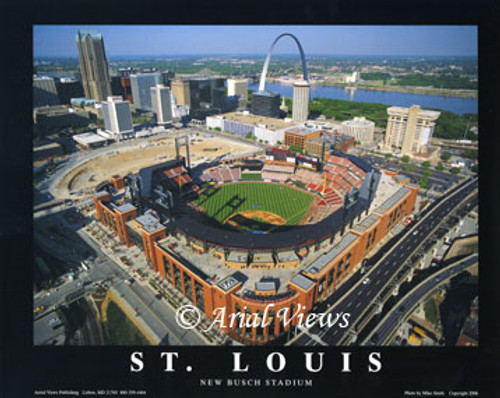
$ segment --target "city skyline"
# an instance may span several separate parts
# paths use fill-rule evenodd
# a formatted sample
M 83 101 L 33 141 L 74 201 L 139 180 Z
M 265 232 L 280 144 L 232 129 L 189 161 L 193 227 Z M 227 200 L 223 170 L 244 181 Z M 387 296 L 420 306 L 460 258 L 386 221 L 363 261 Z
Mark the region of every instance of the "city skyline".
M 110 58 L 124 56 L 179 56 L 212 55 L 252 55 L 265 54 L 270 43 L 278 33 L 289 32 L 298 36 L 308 55 L 346 56 L 435 57 L 458 57 L 477 56 L 477 27 L 473 26 L 286 26 L 143 26 L 136 25 L 120 26 L 92 25 L 88 26 L 66 25 L 35 25 L 33 36 L 33 53 L 35 58 L 52 57 L 78 57 L 74 39 L 77 31 L 81 29 L 96 30 L 103 35 L 106 53 Z M 276 48 L 275 54 L 295 54 L 294 42 L 284 39 Z

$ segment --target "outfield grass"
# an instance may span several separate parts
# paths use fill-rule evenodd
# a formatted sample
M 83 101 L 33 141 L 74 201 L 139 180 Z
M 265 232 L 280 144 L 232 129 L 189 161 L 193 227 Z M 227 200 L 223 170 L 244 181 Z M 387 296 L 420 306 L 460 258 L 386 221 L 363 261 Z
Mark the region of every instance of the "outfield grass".
M 283 185 L 264 183 L 238 183 L 236 184 L 223 185 L 215 187 L 218 191 L 210 197 L 210 193 L 200 195 L 194 202 L 205 209 L 206 214 L 221 223 L 230 216 L 243 211 L 252 210 L 257 210 L 266 211 L 277 214 L 286 220 L 285 225 L 296 225 L 304 216 L 307 212 L 311 203 L 315 199 L 311 195 Z

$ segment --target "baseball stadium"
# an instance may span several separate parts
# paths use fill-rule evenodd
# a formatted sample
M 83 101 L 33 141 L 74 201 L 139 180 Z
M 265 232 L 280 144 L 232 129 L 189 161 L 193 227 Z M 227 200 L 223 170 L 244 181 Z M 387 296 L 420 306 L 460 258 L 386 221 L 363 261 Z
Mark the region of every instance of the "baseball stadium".
M 361 265 L 362 261 L 402 218 L 412 213 L 419 188 L 409 182 L 386 175 L 355 156 L 333 151 L 326 154 L 323 160 L 281 150 L 259 155 L 228 155 L 191 167 L 189 152 L 189 136 L 175 138 L 176 156 L 172 159 L 122 176 L 117 175 L 99 184 L 93 197 L 97 218 L 121 238 L 126 246 L 136 245 L 142 249 L 150 266 L 210 319 L 214 319 L 214 310 L 223 307 L 227 318 L 232 314 L 244 314 L 248 317 L 269 317 L 265 326 L 259 325 L 250 327 L 225 321 L 223 331 L 239 342 L 249 345 L 279 344 L 297 328 L 294 320 L 289 325 L 279 321 L 277 314 L 282 308 L 308 313 L 328 297 Z M 187 156 L 180 156 L 184 146 Z M 269 304 L 273 304 L 270 311 L 265 312 Z

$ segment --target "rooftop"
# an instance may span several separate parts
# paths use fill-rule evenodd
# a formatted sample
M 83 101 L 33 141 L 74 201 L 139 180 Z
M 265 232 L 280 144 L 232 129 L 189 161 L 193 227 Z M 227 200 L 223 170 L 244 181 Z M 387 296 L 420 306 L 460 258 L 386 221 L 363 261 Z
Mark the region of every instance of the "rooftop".
M 435 119 L 439 117 L 441 113 L 437 111 L 426 110 L 419 107 L 417 108 L 420 108 L 418 112 L 419 116 L 424 117 L 429 117 Z M 387 110 L 388 114 L 395 113 L 409 114 L 408 113 L 411 107 L 410 108 L 395 106 L 391 107 L 390 106 Z
M 365 218 L 362 222 L 354 226 L 353 230 L 363 233 L 364 232 L 369 228 L 377 221 L 379 220 L 379 217 L 375 215 L 371 214 L 369 216 Z
M 291 250 L 290 251 L 286 251 L 280 252 L 277 253 L 277 257 L 279 262 L 289 262 L 298 260 L 299 258 L 295 252 Z
M 102 143 L 107 141 L 107 139 L 100 136 L 94 133 L 88 132 L 87 133 L 77 134 L 78 135 L 73 135 L 72 138 L 76 141 L 83 144 L 95 144 Z
M 219 287 L 223 290 L 226 291 L 228 291 L 238 284 L 239 282 L 237 279 L 232 276 L 227 276 L 227 277 L 220 281 L 217 285 Z
M 253 95 L 264 96 L 271 97 L 275 97 L 280 95 L 278 93 L 274 93 L 266 90 L 262 91 L 257 91 L 253 93 Z
M 375 211 L 381 214 L 383 214 L 393 207 L 394 205 L 410 191 L 409 188 L 403 187 L 401 187 L 398 191 L 382 203 Z
M 286 122 L 282 119 L 273 118 L 262 116 L 250 114 L 244 114 L 241 112 L 231 112 L 220 115 L 226 120 L 259 127 L 264 124 L 268 130 L 280 130 L 285 129 L 296 125 L 292 122 Z
M 115 204 L 115 209 L 122 213 L 132 210 L 136 209 L 136 207 L 129 203 L 125 203 L 117 207 Z
M 140 216 L 135 219 L 135 221 L 141 225 L 146 232 L 151 233 L 163 228 L 165 227 L 159 222 L 159 221 L 156 217 L 149 213 Z
M 348 232 L 341 240 L 328 251 L 324 253 L 313 262 L 306 270 L 307 273 L 315 274 L 322 270 L 326 266 L 329 264 L 341 253 L 359 237 L 351 232 Z
M 291 128 L 286 131 L 287 133 L 291 133 L 304 136 L 307 136 L 318 131 L 321 131 L 321 129 L 317 128 L 310 128 L 302 126 L 298 127 L 295 127 Z
M 311 286 L 315 284 L 315 282 L 304 275 L 302 274 L 297 274 L 292 278 L 290 282 L 296 285 L 305 290 L 308 290 Z

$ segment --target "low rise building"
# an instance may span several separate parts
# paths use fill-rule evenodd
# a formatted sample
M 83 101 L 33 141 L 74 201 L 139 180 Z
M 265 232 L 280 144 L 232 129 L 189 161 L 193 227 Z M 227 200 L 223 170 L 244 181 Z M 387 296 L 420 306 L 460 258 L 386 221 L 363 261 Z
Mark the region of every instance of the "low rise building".
M 349 136 L 354 137 L 355 141 L 359 141 L 364 145 L 373 143 L 375 123 L 363 117 L 355 117 L 354 119 L 341 122 L 342 128 L 342 133 Z
M 294 125 L 292 121 L 286 121 L 278 119 L 261 116 L 253 115 L 246 111 L 242 112 L 232 112 L 221 115 L 211 116 L 206 118 L 207 127 L 212 128 L 219 128 L 220 130 L 243 136 L 250 134 L 263 142 L 273 145 L 284 142 L 285 135 L 285 131 Z
M 285 131 L 284 138 L 284 144 L 287 146 L 295 146 L 305 150 L 305 143 L 307 140 L 311 140 L 315 138 L 318 138 L 322 135 L 323 131 L 319 129 L 314 128 L 310 128 L 303 126 L 296 126 Z

